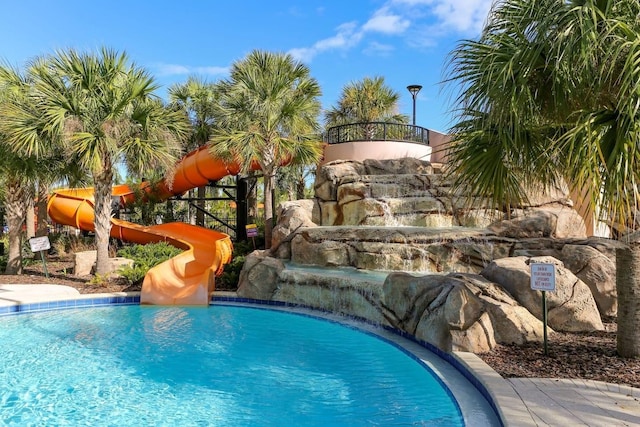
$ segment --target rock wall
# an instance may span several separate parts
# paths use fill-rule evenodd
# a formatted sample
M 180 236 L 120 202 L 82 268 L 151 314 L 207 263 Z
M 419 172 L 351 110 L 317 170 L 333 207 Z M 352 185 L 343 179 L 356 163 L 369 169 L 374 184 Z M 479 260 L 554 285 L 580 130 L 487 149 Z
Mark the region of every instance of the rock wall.
M 479 228 L 488 227 L 498 235 L 508 237 L 551 237 L 562 238 L 586 236 L 586 228 L 581 217 L 574 208 L 567 187 L 562 185 L 551 188 L 528 189 L 528 203 L 517 206 L 508 211 L 494 209 L 489 200 L 472 194 L 463 188 L 454 189 L 452 177 L 433 168 L 429 162 L 409 158 L 405 159 L 352 161 L 335 161 L 322 166 L 317 173 L 315 185 L 316 207 L 313 217 L 314 223 L 324 226 L 398 226 L 443 227 L 457 226 Z
M 542 341 L 543 331 L 540 308 L 541 293 L 530 289 L 529 259 L 525 257 L 507 258 L 493 262 L 480 274 L 460 273 L 421 275 L 404 272 L 396 272 L 381 276 L 354 269 L 330 269 L 289 266 L 269 256 L 268 252 L 258 250 L 248 257 L 242 272 L 237 296 L 251 299 L 284 302 L 356 317 L 378 324 L 400 329 L 445 351 L 487 352 L 498 343 L 506 344 Z M 586 285 L 553 258 L 531 258 L 537 262 L 554 262 L 557 266 L 557 293 L 548 293 L 550 331 L 593 331 L 604 329 L 595 302 Z
M 313 201 L 284 203 L 280 208 L 283 213 L 273 233 L 279 236 L 272 253 L 275 257 L 305 266 L 336 267 L 352 267 L 363 270 L 406 271 L 429 273 L 464 272 L 479 273 L 495 260 L 510 257 L 529 257 L 550 256 L 560 261 L 569 271 L 586 284 L 593 296 L 602 315 L 613 316 L 617 313 L 615 274 L 615 249 L 624 245 L 617 241 L 598 237 L 584 238 L 564 238 L 539 237 L 518 239 L 498 235 L 489 229 L 408 227 L 340 226 L 333 227 L 317 226 L 311 221 Z
M 238 295 L 247 298 L 288 302 L 357 317 L 382 325 L 397 328 L 448 351 L 457 350 L 479 352 L 488 351 L 497 343 L 519 343 L 542 340 L 541 293 L 530 289 L 529 263 L 533 260 L 555 264 L 557 292 L 547 293 L 550 327 L 560 331 L 592 331 L 602 329 L 601 315 L 616 315 L 615 253 L 621 242 L 599 238 L 585 238 L 585 228 L 564 187 L 529 192 L 528 203 L 508 212 L 491 209 L 487 201 L 452 188 L 451 179 L 425 162 L 414 159 L 397 159 L 386 161 L 337 161 L 323 166 L 317 173 L 315 200 L 288 202 L 280 206 L 271 251 L 256 252 L 247 258 L 240 279 Z

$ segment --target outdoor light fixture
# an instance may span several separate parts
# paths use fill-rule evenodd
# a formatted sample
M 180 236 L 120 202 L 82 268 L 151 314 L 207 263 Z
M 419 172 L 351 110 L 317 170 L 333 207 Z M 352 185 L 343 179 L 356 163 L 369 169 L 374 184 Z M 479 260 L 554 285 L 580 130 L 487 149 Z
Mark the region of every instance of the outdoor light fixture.
M 413 124 L 415 127 L 416 123 L 416 99 L 417 95 L 422 88 L 422 86 L 420 85 L 411 85 L 407 86 L 407 88 L 410 93 L 411 93 L 413 101 Z

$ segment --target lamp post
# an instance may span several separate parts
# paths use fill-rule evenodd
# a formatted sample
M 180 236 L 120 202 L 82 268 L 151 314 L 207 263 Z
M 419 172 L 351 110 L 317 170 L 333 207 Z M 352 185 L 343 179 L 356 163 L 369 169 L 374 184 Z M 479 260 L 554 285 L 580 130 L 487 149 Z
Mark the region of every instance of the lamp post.
M 410 93 L 411 93 L 413 102 L 413 123 L 412 123 L 415 127 L 416 123 L 416 99 L 418 92 L 422 89 L 422 85 L 411 85 L 407 86 L 407 88 Z

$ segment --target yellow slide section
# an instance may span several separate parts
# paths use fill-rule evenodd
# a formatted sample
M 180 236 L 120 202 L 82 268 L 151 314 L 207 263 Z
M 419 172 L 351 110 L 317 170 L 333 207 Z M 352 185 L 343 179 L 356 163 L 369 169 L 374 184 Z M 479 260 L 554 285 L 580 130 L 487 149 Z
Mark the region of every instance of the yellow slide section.
M 143 226 L 112 218 L 111 236 L 125 241 L 143 244 L 164 241 L 185 251 L 173 258 L 149 270 L 144 280 L 141 295 L 141 303 L 146 304 L 175 305 L 209 305 L 210 295 L 214 290 L 215 276 L 221 274 L 224 266 L 230 262 L 232 253 L 232 244 L 229 235 L 217 231 L 178 222 L 149 226 Z M 237 164 L 228 164 L 211 156 L 208 147 L 204 146 L 186 155 L 176 167 L 173 183 L 170 187 L 166 182 L 162 182 L 152 190 L 147 187 L 156 197 L 167 198 L 207 184 L 212 181 L 216 181 L 228 175 L 236 175 L 240 169 Z M 94 231 L 94 197 L 92 188 L 56 190 L 48 201 L 48 213 L 52 220 L 58 223 L 71 226 L 87 231 Z M 126 185 L 114 186 L 112 196 L 119 199 L 122 205 L 135 199 L 133 189 Z

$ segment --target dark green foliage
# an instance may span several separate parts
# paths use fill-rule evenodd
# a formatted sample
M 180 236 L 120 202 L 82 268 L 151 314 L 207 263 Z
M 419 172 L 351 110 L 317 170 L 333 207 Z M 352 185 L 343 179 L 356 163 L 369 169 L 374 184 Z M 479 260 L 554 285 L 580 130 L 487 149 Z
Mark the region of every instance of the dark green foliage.
M 150 244 L 142 245 L 137 244 L 123 247 L 117 251 L 117 256 L 133 259 L 134 263 L 132 267 L 124 267 L 120 269 L 119 273 L 127 279 L 132 284 L 141 283 L 145 275 L 149 269 L 179 254 L 183 251 L 164 242 Z
M 239 277 L 245 261 L 245 256 L 254 250 L 253 242 L 250 240 L 243 242 L 236 242 L 234 245 L 233 258 L 230 264 L 226 266 L 222 275 L 216 280 L 216 289 L 218 290 L 235 291 L 238 286 Z M 262 237 L 256 238 L 256 247 L 264 247 L 264 243 Z
M 151 244 L 126 246 L 118 250 L 117 255 L 126 258 L 133 259 L 134 263 L 132 267 L 124 267 L 118 272 L 132 284 L 136 284 L 141 283 L 149 269 L 162 262 L 179 254 L 182 251 L 166 243 L 165 242 Z M 244 242 L 238 242 L 234 244 L 233 257 L 231 263 L 225 267 L 222 276 L 217 279 L 216 284 L 216 289 L 221 290 L 236 290 L 240 273 L 244 264 L 245 256 L 255 249 L 252 240 Z M 264 247 L 264 243 L 262 237 L 256 238 L 256 247 Z

